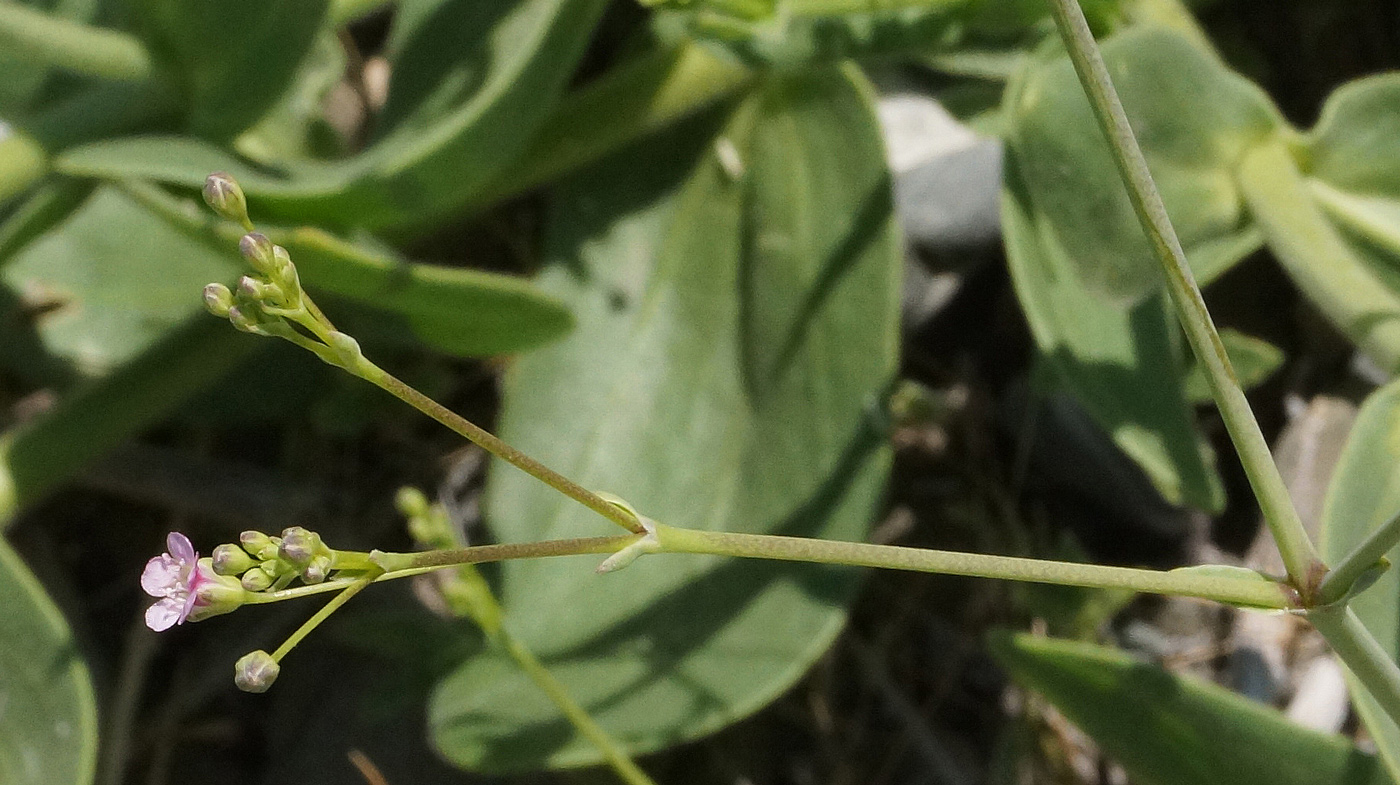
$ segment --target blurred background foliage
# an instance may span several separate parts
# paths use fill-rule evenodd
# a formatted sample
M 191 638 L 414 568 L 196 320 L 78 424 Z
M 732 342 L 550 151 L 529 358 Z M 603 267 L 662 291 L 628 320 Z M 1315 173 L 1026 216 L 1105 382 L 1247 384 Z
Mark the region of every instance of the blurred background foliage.
M 1104 145 L 1040 0 L 678 0 L 647 5 L 603 0 L 60 0 L 0 2 L 0 570 L 0 783 L 97 783 L 601 781 L 613 776 L 500 642 L 455 612 L 451 583 L 376 587 L 295 652 L 267 696 L 233 692 L 229 667 L 240 654 L 275 643 L 310 612 L 295 603 L 247 611 L 157 637 L 142 626 L 138 571 L 173 528 L 207 551 L 247 528 L 313 527 L 338 548 L 414 548 L 391 499 L 402 484 L 434 489 L 460 542 L 515 541 L 598 532 L 601 521 L 465 446 L 387 397 L 292 350 L 240 334 L 200 312 L 200 287 L 238 278 L 237 229 L 197 207 L 196 191 L 210 171 L 231 171 L 247 190 L 255 221 L 291 254 L 318 301 L 384 367 L 590 487 L 615 492 L 669 524 L 1161 567 L 1219 561 L 1281 573 L 1200 374 L 1194 369 Z M 593 718 L 660 783 L 1380 783 L 1400 780 L 1400 731 L 1362 698 L 1353 717 L 1339 667 L 1295 620 L 1113 593 L 671 556 L 601 579 L 584 559 L 513 563 L 482 569 L 515 642 L 534 653 Z M 1393 376 L 1400 359 L 1400 13 L 1391 0 L 1084 0 L 1086 10 L 1239 375 L 1270 434 L 1301 513 L 1331 556 L 1342 553 L 1400 501 Z M 1384 644 L 1400 653 L 1400 579 L 1388 576 L 1357 607 Z

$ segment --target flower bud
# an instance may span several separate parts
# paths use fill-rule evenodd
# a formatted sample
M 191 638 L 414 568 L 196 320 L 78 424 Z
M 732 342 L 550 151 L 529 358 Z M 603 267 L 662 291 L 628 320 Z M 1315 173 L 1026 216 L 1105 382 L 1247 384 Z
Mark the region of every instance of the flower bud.
M 239 537 L 240 544 L 247 553 L 254 556 L 258 556 L 262 550 L 271 544 L 271 538 L 264 533 L 253 530 L 249 530 L 241 533 Z
M 265 275 L 270 275 L 278 269 L 276 252 L 277 248 L 267 236 L 257 232 L 250 232 L 242 237 L 239 242 L 239 249 L 240 253 L 256 271 Z
M 426 515 L 429 511 L 429 503 L 426 497 L 419 489 L 409 486 L 403 486 L 395 495 L 395 505 L 398 511 L 404 516 L 411 519 Z
M 249 223 L 246 198 L 240 187 L 230 174 L 217 172 L 207 176 L 203 191 L 204 200 L 214 212 L 222 217 L 245 225 Z
M 247 601 L 247 593 L 237 578 L 220 575 L 214 571 L 211 558 L 207 557 L 198 560 L 196 568 L 199 575 L 197 580 L 193 582 L 192 587 L 195 598 L 193 609 L 188 617 L 188 621 L 197 621 L 236 610 Z
M 306 566 L 321 551 L 321 542 L 319 536 L 303 527 L 290 527 L 283 531 L 279 555 L 291 563 L 300 567 Z
M 273 578 L 264 570 L 259 567 L 255 567 L 248 570 L 242 575 L 240 583 L 246 591 L 255 592 L 263 591 L 269 588 L 273 582 Z
M 233 326 L 241 331 L 256 334 L 265 334 L 260 326 L 260 320 L 255 309 L 236 306 L 229 310 L 228 317 Z
M 253 693 L 262 693 L 267 691 L 276 680 L 280 672 L 280 665 L 266 651 L 258 650 L 241 657 L 235 665 L 235 684 L 242 691 Z
M 214 549 L 211 558 L 213 569 L 217 574 L 227 576 L 240 574 L 255 566 L 254 560 L 240 547 L 232 544 L 221 544 Z
M 331 570 L 333 561 L 331 557 L 327 555 L 321 555 L 314 558 L 302 573 L 302 578 L 305 583 L 310 584 L 315 584 L 323 582 L 326 578 Z
M 214 315 L 223 318 L 228 317 L 229 312 L 235 303 L 233 295 L 227 286 L 220 283 L 211 283 L 206 286 L 203 293 L 204 302 L 207 310 Z

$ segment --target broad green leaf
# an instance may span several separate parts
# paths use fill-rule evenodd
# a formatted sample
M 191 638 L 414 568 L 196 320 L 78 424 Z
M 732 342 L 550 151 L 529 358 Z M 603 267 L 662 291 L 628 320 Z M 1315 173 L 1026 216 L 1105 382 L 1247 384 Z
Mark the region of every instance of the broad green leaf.
M 1285 359 L 1282 350 L 1266 341 L 1229 328 L 1219 330 L 1219 336 L 1241 388 L 1247 390 L 1259 385 L 1276 372 Z M 1187 398 L 1195 405 L 1210 404 L 1213 399 L 1206 376 L 1199 363 L 1193 360 L 1187 372 L 1184 387 Z
M 17 253 L 43 234 L 65 222 L 84 203 L 94 190 L 94 184 L 89 181 L 74 180 L 67 178 L 54 178 L 36 187 L 0 224 L 0 267 L 4 266 Z
M 1057 379 L 1071 391 L 1125 453 L 1136 461 L 1168 501 L 1215 511 L 1223 506 L 1224 494 L 1209 448 L 1196 432 L 1181 368 L 1184 359 L 1176 339 L 1177 326 L 1161 293 L 1126 310 L 1091 292 L 1037 203 L 1032 201 L 1020 177 L 1019 160 L 1008 159 L 1002 201 L 1003 236 L 1014 286 L 1037 345 L 1055 371 Z
M 1240 153 L 1279 130 L 1281 120 L 1263 92 L 1193 44 L 1187 37 L 1165 29 L 1133 29 L 1112 37 L 1103 46 L 1104 58 L 1187 255 L 1197 270 L 1216 274 L 1254 248 L 1239 237 L 1250 231 L 1249 218 L 1233 174 Z M 1099 295 L 1119 304 L 1136 303 L 1159 289 L 1161 273 L 1068 57 L 1056 48 L 1046 48 L 1008 94 L 1009 143 L 1030 196 L 1086 286 Z M 1224 261 L 1211 254 L 1230 249 Z
M 410 32 L 403 33 L 402 55 L 391 83 L 388 130 L 365 152 L 334 163 L 286 162 L 276 170 L 252 166 L 208 142 L 182 137 L 140 137 L 99 142 L 70 151 L 58 164 L 66 172 L 112 179 L 141 178 L 198 188 L 210 171 L 228 171 L 238 178 L 258 214 L 287 222 L 376 228 L 416 226 L 440 217 L 463 204 L 525 149 L 568 83 L 606 0 L 450 0 L 415 4 Z
M 26 116 L 34 107 L 35 101 L 49 73 L 49 69 L 22 53 L 0 50 L 0 120 L 13 122 Z M 84 22 L 90 21 L 98 5 L 97 0 L 23 0 L 22 5 L 73 21 Z
M 17 295 L 23 308 L 31 314 L 35 331 L 51 353 L 71 363 L 82 373 L 96 376 L 134 356 L 170 328 L 202 310 L 201 291 L 206 283 L 230 279 L 236 275 L 236 257 L 220 255 L 174 230 L 114 189 L 101 189 L 64 225 L 29 245 L 0 271 L 0 280 Z
M 696 124 L 611 159 L 570 183 L 557 204 L 549 240 L 554 262 L 542 280 L 575 308 L 580 326 L 566 341 L 522 358 L 507 377 L 502 437 L 589 487 L 618 493 L 649 517 L 685 527 L 860 539 L 870 525 L 889 456 L 871 416 L 895 372 L 900 251 L 880 139 L 866 88 L 853 70 L 818 70 L 764 82 L 717 137 Z M 607 731 L 636 754 L 709 733 L 756 710 L 789 686 L 840 630 L 857 571 L 669 555 L 645 558 L 612 576 L 593 575 L 596 558 L 503 564 L 500 591 L 509 626 Z M 436 746 L 463 767 L 497 771 L 596 763 L 597 754 L 509 661 L 487 654 L 464 663 L 435 693 L 430 715 Z M 496 466 L 488 490 L 488 518 L 500 540 L 578 536 L 608 526 L 600 518 L 508 467 Z
M 1393 382 L 1371 394 L 1361 407 L 1328 489 L 1322 514 L 1321 549 L 1324 560 L 1335 565 L 1373 530 L 1400 512 L 1400 382 Z M 1381 575 L 1371 587 L 1351 600 L 1350 606 L 1391 656 L 1400 659 L 1400 575 L 1393 569 Z M 1389 770 L 1400 782 L 1400 729 L 1360 685 L 1351 681 L 1353 701 Z M 1400 547 L 1389 553 L 1392 563 L 1400 559 Z
M 269 238 L 288 249 L 304 286 L 363 304 L 402 321 L 401 333 L 412 332 L 430 346 L 450 354 L 472 356 L 521 351 L 555 339 L 567 331 L 573 323 L 569 310 L 557 299 L 518 277 L 461 268 L 414 263 L 373 242 L 352 243 L 315 228 L 286 229 L 263 227 Z M 157 187 L 128 183 L 125 190 L 178 232 L 199 244 L 205 254 L 211 253 L 232 261 L 243 229 L 214 218 L 208 211 L 173 198 Z
M 1307 173 L 1339 189 L 1363 196 L 1381 196 L 1400 201 L 1400 151 L 1394 142 L 1400 135 L 1400 73 L 1388 73 L 1351 82 L 1336 90 L 1328 99 L 1308 140 Z
M 323 24 L 330 0 L 240 0 L 236 2 L 189 2 L 185 0 L 139 0 L 132 5 L 140 29 L 172 78 L 179 83 L 186 97 L 186 123 L 190 133 L 224 142 L 256 122 L 286 90 Z
M 306 228 L 286 231 L 270 230 L 269 236 L 289 250 L 305 284 L 401 317 L 412 334 L 436 350 L 459 356 L 487 356 L 531 349 L 562 337 L 573 325 L 572 313 L 564 303 L 522 278 L 462 268 L 410 262 L 385 249 L 373 249 L 343 241 L 317 229 Z
M 0 633 L 0 781 L 10 785 L 89 785 L 95 772 L 97 748 L 97 707 L 89 672 L 63 616 L 8 543 L 0 537 L 0 608 L 4 609 Z
M 328 30 L 320 33 L 294 77 L 289 88 L 275 105 L 271 107 L 258 123 L 241 134 L 233 142 L 234 149 L 253 160 L 275 165 L 278 161 L 323 158 L 344 153 L 343 144 L 326 120 L 324 107 L 327 97 L 344 76 L 347 58 L 344 45 L 334 32 Z
M 1085 643 L 1038 638 L 1027 635 L 995 635 L 991 650 L 1017 681 L 1040 694 L 1086 733 L 1137 782 L 1148 785 L 1387 785 L 1391 782 L 1378 762 L 1341 737 L 1308 730 L 1289 721 L 1275 711 L 1209 683 L 1175 675 L 1114 650 Z

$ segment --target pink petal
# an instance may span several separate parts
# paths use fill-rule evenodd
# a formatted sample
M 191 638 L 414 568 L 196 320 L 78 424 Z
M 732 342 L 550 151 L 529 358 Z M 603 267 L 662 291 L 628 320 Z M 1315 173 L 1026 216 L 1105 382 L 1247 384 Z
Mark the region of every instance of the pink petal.
M 149 560 L 143 571 L 140 582 L 144 591 L 153 597 L 165 597 L 182 585 L 182 565 L 168 554 L 163 554 Z
M 192 563 L 197 559 L 197 555 L 190 540 L 180 532 L 170 532 L 167 538 L 167 552 L 182 564 Z
M 148 608 L 145 614 L 145 622 L 150 629 L 158 632 L 166 630 L 178 623 L 182 620 L 182 603 L 172 598 L 167 598 L 159 601 Z

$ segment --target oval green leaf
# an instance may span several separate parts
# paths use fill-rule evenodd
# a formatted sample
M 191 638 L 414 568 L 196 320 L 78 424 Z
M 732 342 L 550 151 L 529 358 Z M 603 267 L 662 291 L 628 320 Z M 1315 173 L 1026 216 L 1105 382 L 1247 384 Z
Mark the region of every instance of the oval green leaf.
M 1279 130 L 1281 122 L 1266 94 L 1180 34 L 1158 28 L 1137 28 L 1114 36 L 1102 45 L 1104 59 L 1187 255 L 1198 274 L 1216 275 L 1257 247 L 1257 238 L 1251 244 L 1248 214 L 1234 178 L 1234 166 L 1242 151 Z M 1097 294 L 1119 304 L 1133 304 L 1159 289 L 1161 273 L 1076 74 L 1064 52 L 1053 46 L 1033 60 L 1008 94 L 1009 147 L 1019 163 L 1027 190 L 1082 282 Z
M 579 328 L 565 341 L 521 359 L 507 379 L 502 437 L 592 488 L 617 492 L 644 514 L 680 527 L 862 539 L 872 518 L 888 463 L 888 448 L 871 417 L 895 371 L 900 251 L 883 152 L 867 89 L 856 71 L 827 69 L 767 81 L 715 138 L 711 122 L 628 151 L 576 180 L 562 193 L 551 231 L 554 263 L 543 280 L 577 310 Z M 594 575 L 597 559 L 516 561 L 502 566 L 500 593 L 510 627 L 608 733 L 636 754 L 716 731 L 756 710 L 792 684 L 839 631 L 858 571 L 677 555 L 647 556 L 613 575 Z M 430 712 L 435 743 L 448 758 L 468 768 L 497 771 L 595 764 L 599 757 L 518 670 L 497 656 L 470 659 L 438 687 Z M 605 521 L 509 467 L 497 466 L 488 489 L 488 518 L 501 540 L 531 540 L 600 531 Z
M 142 178 L 199 188 L 210 171 L 228 171 L 239 179 L 257 213 L 286 222 L 376 228 L 416 226 L 441 217 L 465 203 L 523 151 L 563 92 L 606 4 L 605 0 L 445 1 L 413 3 L 396 35 L 403 42 L 391 89 L 388 129 L 370 148 L 355 157 L 330 163 L 288 162 L 276 169 L 252 165 L 208 142 L 180 137 L 145 137 L 103 141 L 67 152 L 59 164 L 65 172 L 111 179 Z
M 95 772 L 97 747 L 97 709 L 90 674 L 62 614 L 7 542 L 0 538 L 0 608 L 4 609 L 4 623 L 0 625 L 0 781 L 10 785 L 89 785 Z
M 1177 676 L 1118 651 L 1085 643 L 1041 638 L 1026 635 L 998 635 L 991 640 L 993 654 L 1017 681 L 1040 694 L 1096 741 L 1100 747 L 1126 769 L 1135 782 L 1156 785 L 1387 785 L 1391 782 L 1376 759 L 1364 753 L 1342 737 L 1314 732 L 1292 723 L 1277 712 L 1216 686 L 1192 678 Z
M 1054 370 L 1058 381 L 1066 386 L 1123 451 L 1141 466 L 1166 500 L 1215 512 L 1223 507 L 1224 493 L 1209 447 L 1197 433 L 1183 375 L 1179 371 L 1185 359 L 1177 338 L 1178 328 L 1161 293 L 1125 310 L 1091 291 L 1021 179 L 1019 159 L 1008 159 L 1002 199 L 1003 236 L 1014 287 L 1037 345 Z

